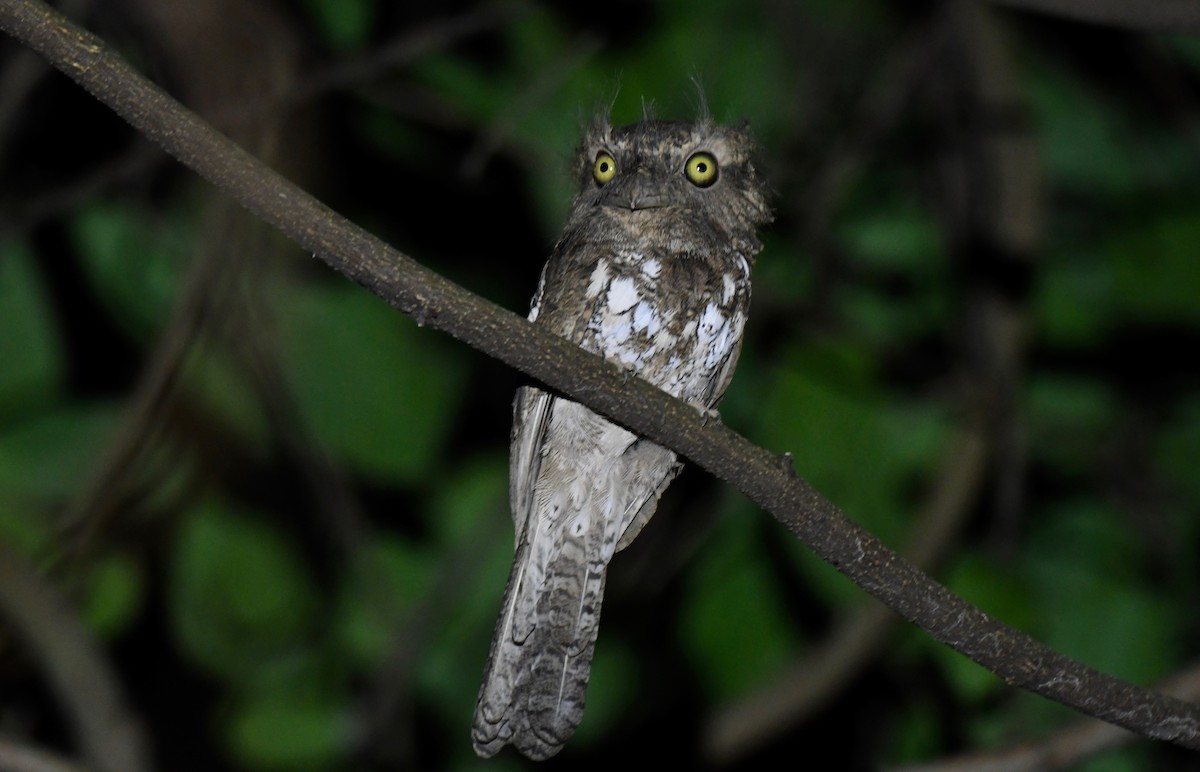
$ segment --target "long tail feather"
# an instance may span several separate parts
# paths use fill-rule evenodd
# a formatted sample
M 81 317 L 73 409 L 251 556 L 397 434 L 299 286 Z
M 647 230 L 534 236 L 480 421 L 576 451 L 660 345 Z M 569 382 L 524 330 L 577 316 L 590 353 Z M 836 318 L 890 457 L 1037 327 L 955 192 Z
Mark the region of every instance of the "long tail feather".
M 515 557 L 477 703 L 472 734 L 476 754 L 489 758 L 509 742 L 531 759 L 545 759 L 558 752 L 582 720 L 606 572 L 588 567 L 581 544 L 567 539 L 546 566 L 544 586 L 535 586 L 531 580 L 537 572 L 527 570 L 533 554 L 528 543 L 522 540 Z M 522 638 L 514 634 L 523 626 L 513 623 L 523 618 L 537 620 Z

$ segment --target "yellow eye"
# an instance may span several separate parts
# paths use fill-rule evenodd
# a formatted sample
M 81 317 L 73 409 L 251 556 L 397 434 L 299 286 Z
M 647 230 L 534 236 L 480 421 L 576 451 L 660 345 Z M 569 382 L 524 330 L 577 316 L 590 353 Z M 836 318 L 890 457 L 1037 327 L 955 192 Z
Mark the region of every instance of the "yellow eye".
M 686 177 L 695 185 L 702 188 L 710 186 L 718 179 L 718 166 L 716 160 L 709 152 L 699 152 L 694 154 L 688 159 L 685 169 Z
M 597 154 L 593 169 L 593 177 L 597 184 L 603 185 L 612 180 L 616 174 L 616 164 L 614 158 L 608 153 L 603 151 Z

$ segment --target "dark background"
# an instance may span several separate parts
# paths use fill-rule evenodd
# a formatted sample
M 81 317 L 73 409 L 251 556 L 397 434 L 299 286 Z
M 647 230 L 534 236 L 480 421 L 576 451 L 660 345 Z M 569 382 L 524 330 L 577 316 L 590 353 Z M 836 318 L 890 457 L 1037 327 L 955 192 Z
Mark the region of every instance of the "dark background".
M 523 313 L 570 202 L 572 148 L 591 115 L 610 106 L 614 122 L 697 116 L 703 98 L 718 121 L 750 120 L 778 214 L 755 268 L 754 302 L 741 365 L 721 411 L 724 422 L 771 451 L 792 453 L 796 470 L 855 519 L 985 610 L 1089 665 L 1143 684 L 1186 671 L 1200 648 L 1200 41 L 1179 31 L 1140 32 L 974 3 L 852 0 L 480 4 L 354 0 L 65 0 L 62 6 L 184 103 L 342 213 L 430 267 L 503 306 Z M 83 728 L 114 716 L 93 679 L 117 684 L 125 712 L 149 737 L 155 768 L 166 770 L 514 769 L 533 765 L 508 752 L 488 763 L 474 759 L 467 732 L 511 551 L 506 459 L 512 394 L 525 378 L 400 314 L 249 218 L 8 37 L 0 43 L 0 563 L 0 750 L 26 746 L 88 761 Z M 752 769 L 832 759 L 839 770 L 901 765 L 1051 738 L 1078 718 L 1068 710 L 1018 691 L 887 614 L 738 493 L 692 468 L 679 477 L 638 542 L 614 559 L 584 725 L 547 769 L 619 768 L 633 764 Z M 1073 767 L 1092 770 L 1187 769 L 1196 757 L 1143 741 Z M 94 645 L 92 663 L 65 685 L 51 676 L 70 657 L 51 641 Z

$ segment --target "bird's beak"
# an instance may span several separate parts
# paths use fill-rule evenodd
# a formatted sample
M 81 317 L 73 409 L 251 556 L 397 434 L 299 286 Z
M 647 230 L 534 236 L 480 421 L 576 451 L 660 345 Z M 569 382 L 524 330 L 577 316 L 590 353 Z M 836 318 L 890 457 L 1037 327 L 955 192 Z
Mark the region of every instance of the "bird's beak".
M 630 177 L 616 182 L 604 190 L 600 200 L 601 205 L 633 211 L 665 207 L 672 203 L 671 198 L 666 191 L 646 174 L 640 172 Z

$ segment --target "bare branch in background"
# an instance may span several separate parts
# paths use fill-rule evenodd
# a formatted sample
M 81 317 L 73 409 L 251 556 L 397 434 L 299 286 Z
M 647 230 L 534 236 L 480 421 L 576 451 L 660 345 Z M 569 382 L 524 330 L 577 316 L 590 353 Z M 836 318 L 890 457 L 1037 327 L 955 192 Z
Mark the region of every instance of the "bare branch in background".
M 0 542 L 0 613 L 13 627 L 28 651 L 39 663 L 69 719 L 86 764 L 99 772 L 147 772 L 150 768 L 148 746 L 140 723 L 129 708 L 119 683 L 97 642 L 65 600 L 38 572 L 32 564 Z M 0 769 L 54 770 L 47 757 L 22 755 L 12 746 L 0 745 Z M 5 759 L 6 754 L 27 766 L 9 766 Z
M 43 750 L 28 747 L 0 738 L 0 768 L 8 772 L 92 772 L 92 770 L 79 766 L 56 755 Z
M 971 754 L 942 760 L 938 762 L 897 768 L 892 772 L 1044 772 L 1074 768 L 1083 761 L 1106 751 L 1127 745 L 1138 740 L 1138 736 L 1110 724 L 1091 720 L 1083 720 L 1072 724 L 1042 742 L 1034 744 L 1028 743 L 986 753 Z M 1200 664 L 1191 667 L 1161 682 L 1157 686 L 1162 692 L 1189 701 L 1200 701 Z
M 1143 0 L 988 0 L 993 4 L 1064 17 L 1097 24 L 1133 29 L 1166 32 L 1191 32 L 1200 31 L 1200 5 L 1192 0 L 1154 0 L 1150 3 Z
M 718 764 L 747 755 L 815 713 L 889 644 L 891 630 L 898 620 L 886 607 L 872 603 L 840 620 L 816 650 L 784 668 L 771 682 L 726 706 L 710 718 L 704 741 L 706 753 Z M 952 541 L 978 491 L 986 470 L 987 446 L 981 431 L 965 430 L 951 446 L 945 464 L 915 525 L 906 556 L 917 566 L 927 570 Z

